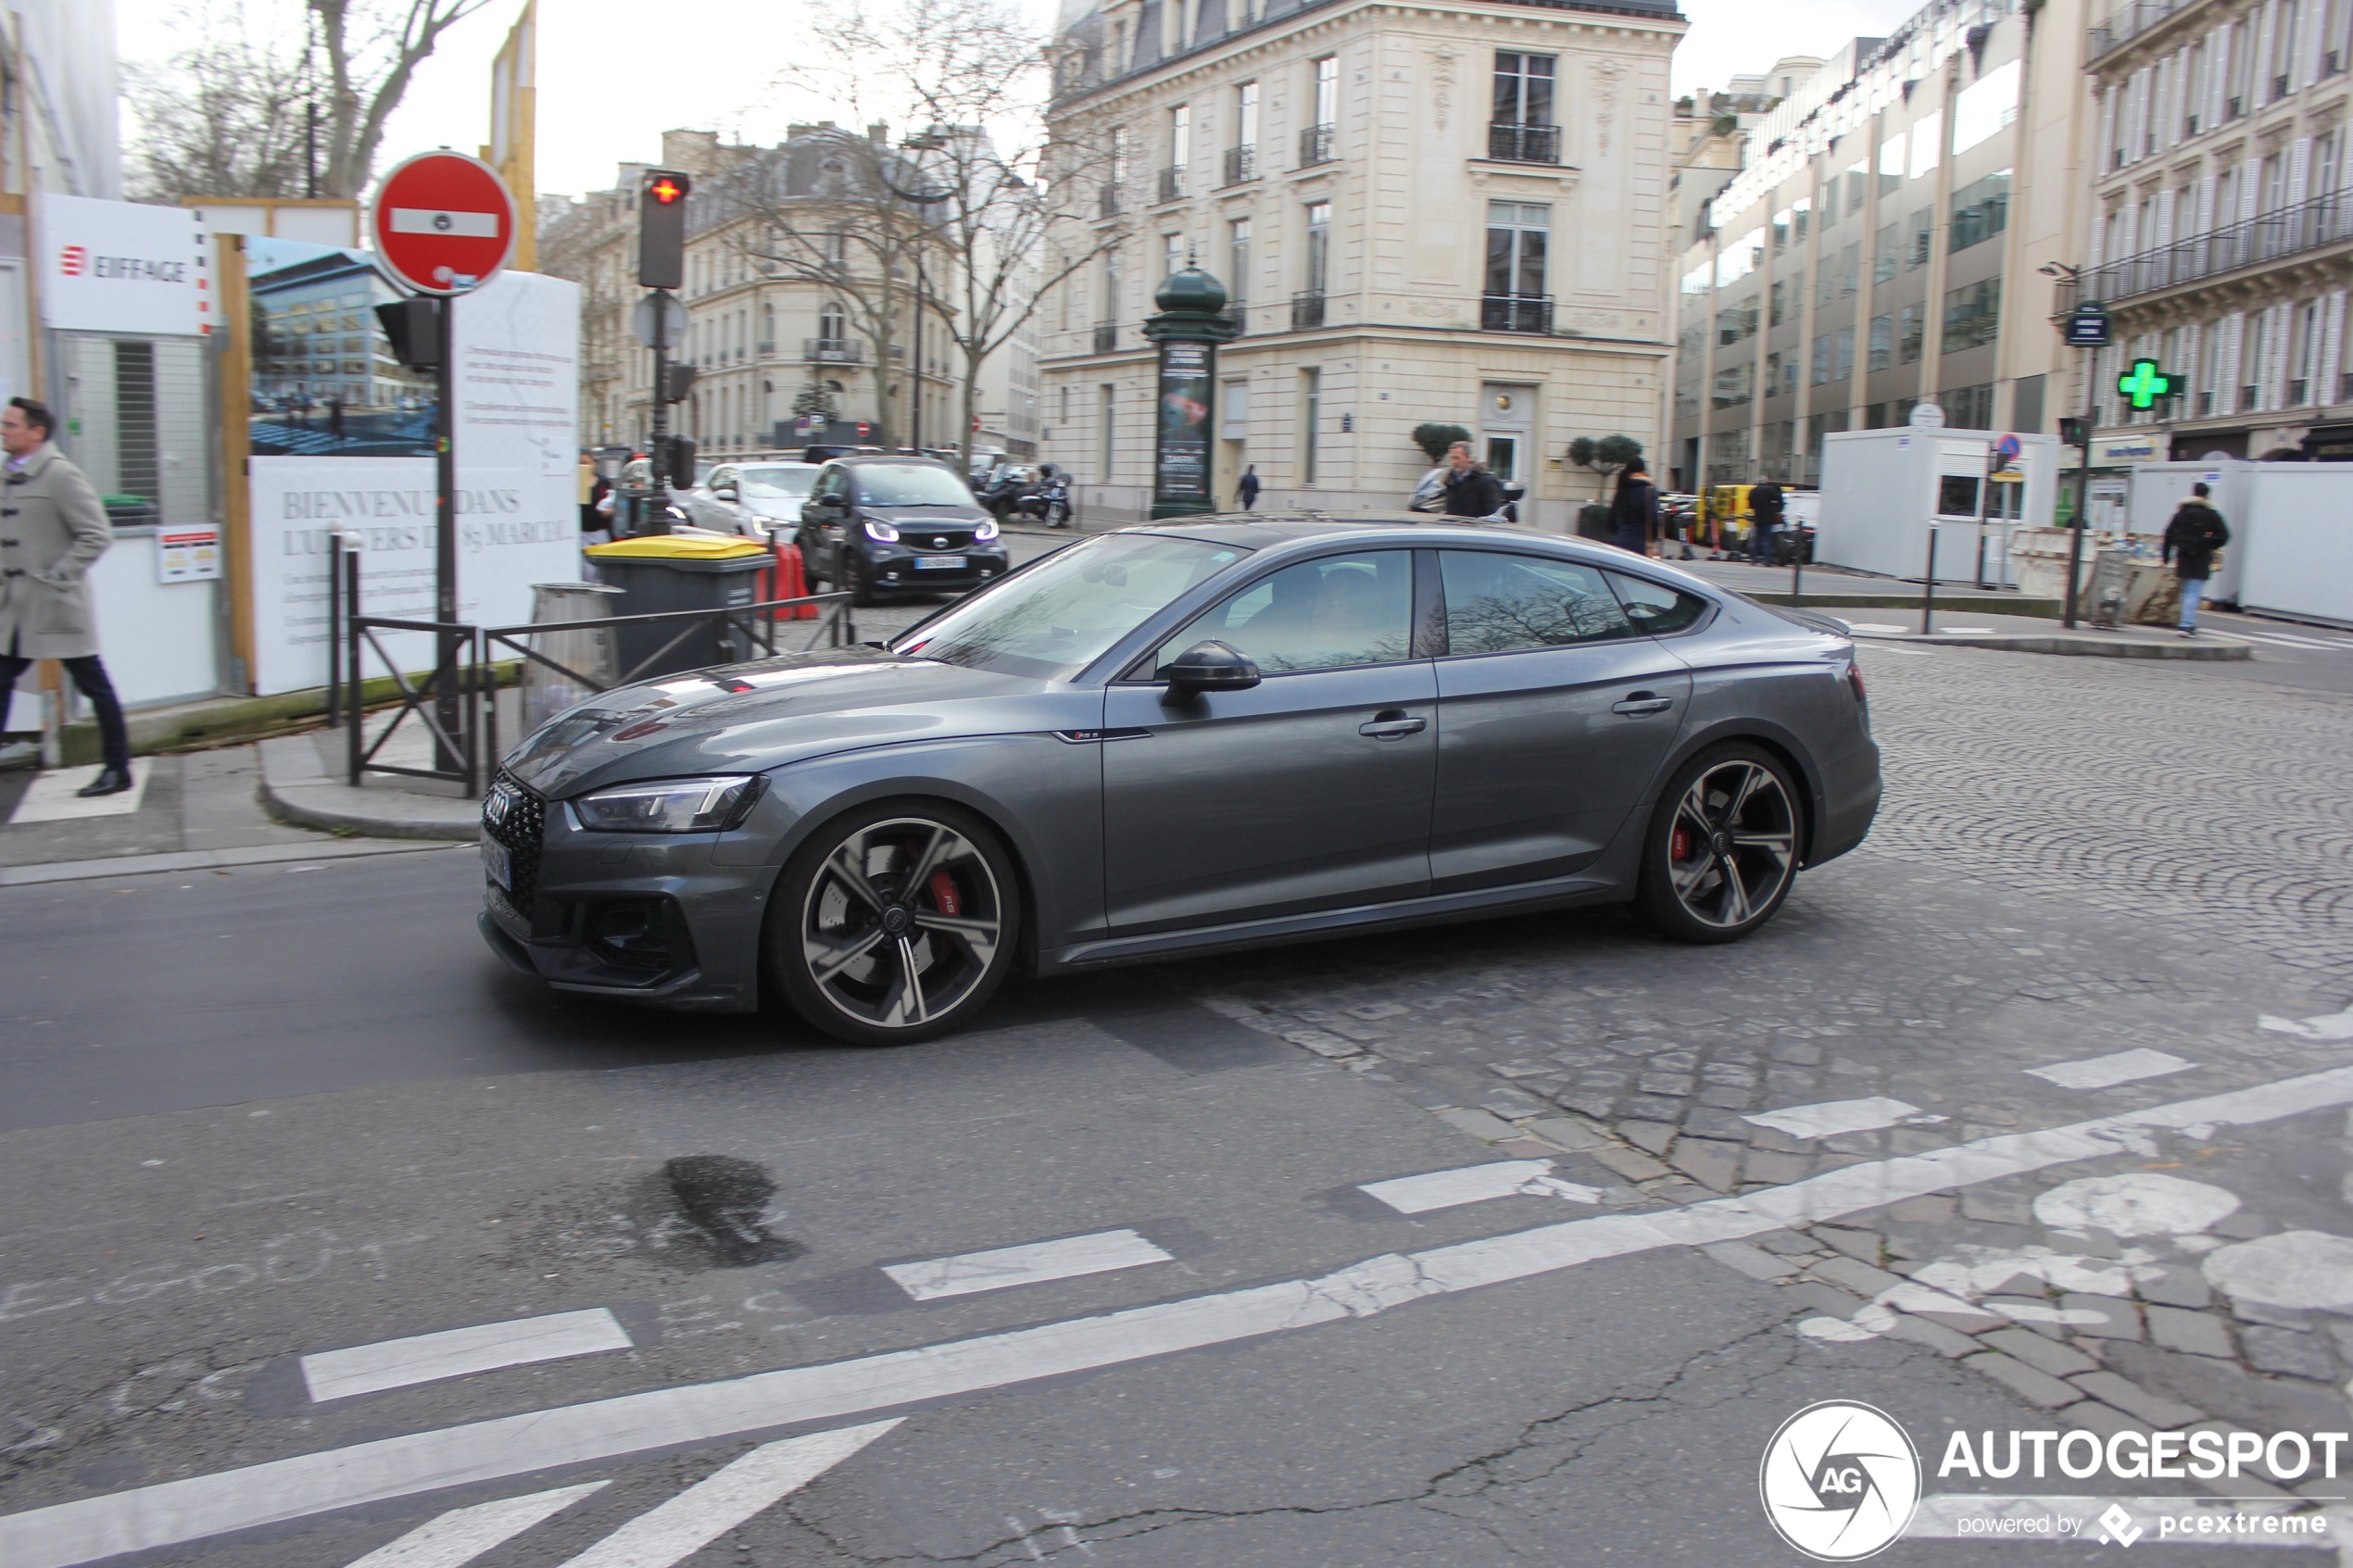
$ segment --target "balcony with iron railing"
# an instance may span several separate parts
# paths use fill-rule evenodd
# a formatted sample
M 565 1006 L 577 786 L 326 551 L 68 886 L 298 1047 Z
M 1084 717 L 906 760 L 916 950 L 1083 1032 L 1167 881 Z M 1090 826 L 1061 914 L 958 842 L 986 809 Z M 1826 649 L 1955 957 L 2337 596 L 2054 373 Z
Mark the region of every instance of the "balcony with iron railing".
M 1092 334 L 1093 353 L 1103 354 L 1114 352 L 1117 345 L 1117 324 L 1113 321 L 1101 321 L 1095 324 Z
M 2072 298 L 2110 304 L 2353 241 L 2353 196 L 2332 193 L 2281 208 L 2273 212 L 2087 270 L 2077 281 Z
M 2084 63 L 2088 66 L 2171 18 L 2204 4 L 2204 0 L 2134 0 L 2089 30 Z
M 1528 124 L 1510 122 L 1491 122 L 1488 156 L 1491 160 L 1554 164 L 1559 163 L 1559 127 L 1548 124 Z
M 1299 148 L 1299 168 L 1307 168 L 1332 161 L 1335 125 L 1328 123 L 1307 126 L 1301 132 Z
M 1183 199 L 1187 194 L 1187 167 L 1181 164 L 1161 169 L 1158 177 L 1158 200 L 1164 203 Z
M 1216 313 L 1217 319 L 1228 324 L 1237 336 L 1246 333 L 1248 326 L 1248 307 L 1246 300 L 1233 299 L 1222 309 Z
M 1223 185 L 1230 186 L 1254 181 L 1258 176 L 1256 162 L 1256 147 L 1252 145 L 1239 145 L 1226 150 L 1223 161 Z
M 1294 294 L 1291 303 L 1291 328 L 1296 331 L 1319 329 L 1326 324 L 1326 295 L 1320 290 Z
M 804 359 L 812 362 L 845 363 L 853 364 L 862 362 L 864 347 L 860 341 L 847 338 L 814 337 L 804 340 Z
M 1554 301 L 1550 295 L 1499 294 L 1490 293 L 1481 296 L 1481 331 L 1548 335 L 1553 330 Z

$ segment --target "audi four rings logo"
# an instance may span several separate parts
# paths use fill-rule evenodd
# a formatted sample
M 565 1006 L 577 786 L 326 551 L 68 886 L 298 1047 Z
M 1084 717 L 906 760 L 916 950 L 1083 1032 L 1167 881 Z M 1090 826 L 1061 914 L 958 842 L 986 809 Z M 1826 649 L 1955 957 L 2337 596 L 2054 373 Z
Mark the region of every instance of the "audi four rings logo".
M 1778 1534 L 1799 1552 L 1821 1562 L 1851 1562 L 1876 1554 L 1903 1535 L 1920 1500 L 1921 1467 L 1917 1451 L 1902 1427 L 1880 1410 L 1856 1402 L 1831 1400 L 1806 1407 L 1783 1424 L 1768 1445 L 1760 1469 L 1760 1489 L 1765 1513 Z
M 515 793 L 511 787 L 502 783 L 495 786 L 484 801 L 484 817 L 488 824 L 494 827 L 502 825 L 511 811 L 515 803 Z
M 66 276 L 81 276 L 87 270 L 89 255 L 87 248 L 78 245 L 68 245 L 63 248 L 61 257 L 61 270 Z

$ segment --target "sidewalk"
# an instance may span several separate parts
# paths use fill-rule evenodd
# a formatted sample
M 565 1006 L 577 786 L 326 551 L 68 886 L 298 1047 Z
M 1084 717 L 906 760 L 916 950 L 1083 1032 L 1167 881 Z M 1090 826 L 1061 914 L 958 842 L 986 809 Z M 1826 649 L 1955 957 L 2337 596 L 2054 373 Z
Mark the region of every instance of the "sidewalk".
M 1930 635 L 1920 634 L 1917 603 L 1906 616 L 1890 610 L 1881 620 L 1868 611 L 1837 615 L 1861 642 L 1963 646 L 2058 655 L 2203 661 L 2251 659 L 2254 649 L 2249 642 L 2208 631 L 2187 638 L 2170 628 L 2133 625 L 2108 630 L 2081 624 L 2072 633 L 2045 618 L 1984 612 L 1973 605 L 1949 605 L 1940 593 Z
M 385 774 L 367 774 L 357 787 L 347 782 L 347 732 L 337 728 L 260 741 L 258 747 L 261 796 L 283 820 L 328 832 L 410 840 L 472 841 L 477 836 L 481 806 L 453 783 Z M 413 768 L 432 766 L 432 735 L 412 717 L 402 722 L 374 758 L 377 762 Z M 371 717 L 370 734 L 380 733 L 383 720 Z

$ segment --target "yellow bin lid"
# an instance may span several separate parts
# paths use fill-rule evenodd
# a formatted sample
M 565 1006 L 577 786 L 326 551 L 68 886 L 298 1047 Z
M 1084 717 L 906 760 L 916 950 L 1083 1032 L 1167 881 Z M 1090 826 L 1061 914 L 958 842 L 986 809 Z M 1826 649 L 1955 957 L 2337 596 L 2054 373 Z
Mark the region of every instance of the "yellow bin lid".
M 769 554 L 767 546 L 748 538 L 710 534 L 672 534 L 639 536 L 587 546 L 584 553 L 592 558 L 613 558 L 719 559 Z

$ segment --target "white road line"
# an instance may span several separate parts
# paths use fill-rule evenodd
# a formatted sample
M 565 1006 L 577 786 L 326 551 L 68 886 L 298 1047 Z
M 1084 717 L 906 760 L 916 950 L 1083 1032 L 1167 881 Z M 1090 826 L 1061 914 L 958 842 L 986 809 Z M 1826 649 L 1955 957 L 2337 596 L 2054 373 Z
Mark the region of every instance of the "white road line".
M 1883 1128 L 1921 1113 L 1917 1107 L 1893 1098 L 1872 1098 L 1806 1105 L 1744 1116 L 1743 1120 L 1799 1138 L 1811 1139 Z
M 349 1564 L 347 1568 L 457 1568 L 533 1527 L 573 1503 L 610 1485 L 602 1480 L 449 1511 Z
M 2026 1070 L 2028 1075 L 2039 1077 L 2059 1086 L 2077 1089 L 2104 1088 L 2194 1069 L 2197 1064 L 2162 1051 L 2138 1047 L 2120 1052 Z
M 930 1300 L 1126 1269 L 1172 1260 L 1171 1255 L 1130 1228 L 883 1267 L 882 1271 L 915 1300 Z
M 598 1308 L 480 1325 L 307 1355 L 299 1362 L 312 1399 L 320 1402 L 519 1365 L 629 1348 L 634 1341 L 607 1309 Z
M 769 1443 L 749 1452 L 668 1501 L 627 1523 L 560 1568 L 670 1568 L 860 1450 L 898 1425 L 904 1417 Z
M 1499 1161 L 1359 1185 L 1359 1189 L 1403 1214 L 1410 1215 L 1520 1195 L 1550 1197 L 1588 1203 L 1599 1201 L 1599 1190 L 1553 1176 L 1554 1162 L 1550 1159 Z
M 1364 1317 L 1417 1299 L 1544 1275 L 1597 1261 L 1753 1236 L 2072 1162 L 2153 1150 L 2152 1131 L 2262 1123 L 2353 1103 L 2353 1066 L 2224 1093 L 1831 1171 L 1801 1182 L 1668 1210 L 1579 1219 L 1409 1254 L 1377 1255 L 1319 1278 L 1293 1280 L 966 1339 L 548 1409 L 405 1435 L 0 1516 L 0 1562 L 10 1568 L 62 1568 L 433 1490 L 810 1423 L 830 1421 Z

